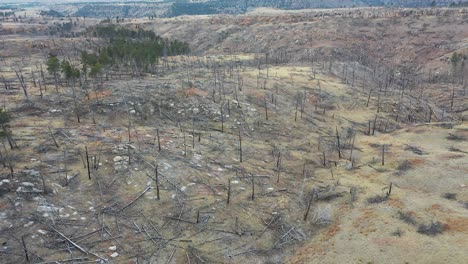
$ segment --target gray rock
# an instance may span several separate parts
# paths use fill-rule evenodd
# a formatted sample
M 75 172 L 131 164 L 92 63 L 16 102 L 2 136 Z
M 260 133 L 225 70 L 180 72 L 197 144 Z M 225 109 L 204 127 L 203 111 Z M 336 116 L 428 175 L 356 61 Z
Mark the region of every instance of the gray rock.
M 62 209 L 61 208 L 52 206 L 48 206 L 42 205 L 43 206 L 38 206 L 37 209 L 38 212 L 58 212 Z
M 121 164 L 116 164 L 114 167 L 115 171 L 124 171 L 128 169 L 129 168 L 125 165 Z
M 27 188 L 33 188 L 35 185 L 33 183 L 29 182 L 22 182 L 21 185 Z
M 35 177 L 39 177 L 40 176 L 40 172 L 36 170 L 32 169 L 28 169 L 30 170 L 23 170 L 23 173 L 29 176 Z
M 16 191 L 18 193 L 43 193 L 43 191 L 36 188 L 30 187 L 18 187 Z

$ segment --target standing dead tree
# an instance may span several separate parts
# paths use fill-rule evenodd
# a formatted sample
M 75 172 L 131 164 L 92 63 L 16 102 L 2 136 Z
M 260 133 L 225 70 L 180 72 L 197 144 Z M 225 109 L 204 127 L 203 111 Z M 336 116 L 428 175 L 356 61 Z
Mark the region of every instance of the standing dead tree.
M 56 138 L 55 138 L 54 134 L 51 129 L 50 126 L 48 128 L 49 134 L 51 137 L 54 143 L 54 144 L 58 150 L 60 148 L 58 143 L 57 142 Z
M 382 152 L 381 165 L 384 166 L 385 164 L 385 145 L 382 145 Z
M 156 188 L 157 200 L 160 200 L 160 188 L 159 179 L 158 170 L 158 166 L 159 165 L 155 164 L 155 176 Z
M 241 127 L 239 127 L 239 160 L 241 164 L 243 160 L 242 149 L 242 140 L 241 131 Z
M 91 173 L 89 159 L 89 155 L 87 146 L 85 146 L 86 163 L 87 171 L 89 180 L 91 180 Z
M 303 220 L 306 221 L 307 221 L 308 216 L 312 205 L 314 201 L 315 201 L 317 197 L 317 193 L 315 189 L 313 189 L 309 199 L 308 202 L 306 212 L 305 212 Z
M 255 198 L 255 185 L 254 176 L 252 173 L 251 178 L 251 185 L 252 187 L 251 198 L 252 202 Z
M 28 251 L 24 237 L 27 235 L 23 235 L 22 237 L 21 235 L 21 240 L 25 256 L 27 262 L 30 262 L 30 258 L 28 254 Z
M 27 90 L 27 86 L 24 80 L 24 77 L 21 69 L 17 69 L 19 70 L 15 70 L 15 73 L 17 77 L 24 94 L 25 98 L 29 101 L 29 96 Z
M 282 160 L 281 156 L 281 152 L 279 152 L 276 158 L 275 166 L 276 166 L 277 179 L 277 183 L 279 183 L 280 179 L 281 166 Z
M 338 132 L 338 128 L 336 126 L 336 133 L 337 145 L 337 149 L 339 157 L 340 160 L 341 158 L 341 147 L 340 140 L 340 136 Z
M 228 185 L 227 200 L 226 202 L 229 206 L 231 194 L 231 180 L 229 177 L 228 181 Z
M 161 152 L 161 145 L 160 136 L 159 129 L 157 129 L 157 137 L 158 147 L 158 151 Z

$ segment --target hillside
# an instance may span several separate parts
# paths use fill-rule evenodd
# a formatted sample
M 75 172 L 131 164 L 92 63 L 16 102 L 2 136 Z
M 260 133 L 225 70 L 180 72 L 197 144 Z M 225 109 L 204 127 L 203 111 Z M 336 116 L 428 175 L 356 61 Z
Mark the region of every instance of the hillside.
M 463 263 L 468 257 L 468 158 L 468 8 L 353 8 L 286 10 L 265 7 L 248 10 L 245 14 L 111 19 L 51 16 L 34 7 L 0 18 L 0 228 L 0 263 L 227 263 Z M 76 4 L 63 6 L 68 10 L 78 10 Z

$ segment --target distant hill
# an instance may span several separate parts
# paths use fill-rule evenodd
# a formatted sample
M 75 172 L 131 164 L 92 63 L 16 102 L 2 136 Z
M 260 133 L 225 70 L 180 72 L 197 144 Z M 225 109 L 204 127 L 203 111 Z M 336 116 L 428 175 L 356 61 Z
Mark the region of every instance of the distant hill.
M 468 0 L 457 1 L 449 0 L 150 0 L 128 1 L 102 0 L 93 1 L 87 0 L 23 0 L 29 2 L 42 2 L 46 3 L 54 9 L 66 14 L 74 16 L 80 16 L 104 18 L 108 18 L 123 17 L 127 18 L 146 17 L 171 17 L 183 15 L 231 14 L 241 14 L 255 8 L 265 7 L 284 9 L 331 8 L 377 6 L 402 7 L 416 7 L 445 6 L 460 5 L 460 3 L 468 3 Z M 12 2 L 12 0 L 0 0 L 0 7 L 2 2 Z

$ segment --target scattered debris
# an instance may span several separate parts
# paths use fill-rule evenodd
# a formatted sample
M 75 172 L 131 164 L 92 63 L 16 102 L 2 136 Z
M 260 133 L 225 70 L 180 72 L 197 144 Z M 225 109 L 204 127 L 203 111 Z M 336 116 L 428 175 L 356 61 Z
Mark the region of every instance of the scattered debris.
M 418 155 L 424 155 L 427 153 L 423 151 L 417 147 L 409 145 L 408 144 L 405 148 L 406 151 L 410 151 Z
M 445 137 L 449 140 L 456 141 L 465 141 L 467 140 L 465 136 L 461 135 L 458 135 L 450 133 L 449 136 Z

